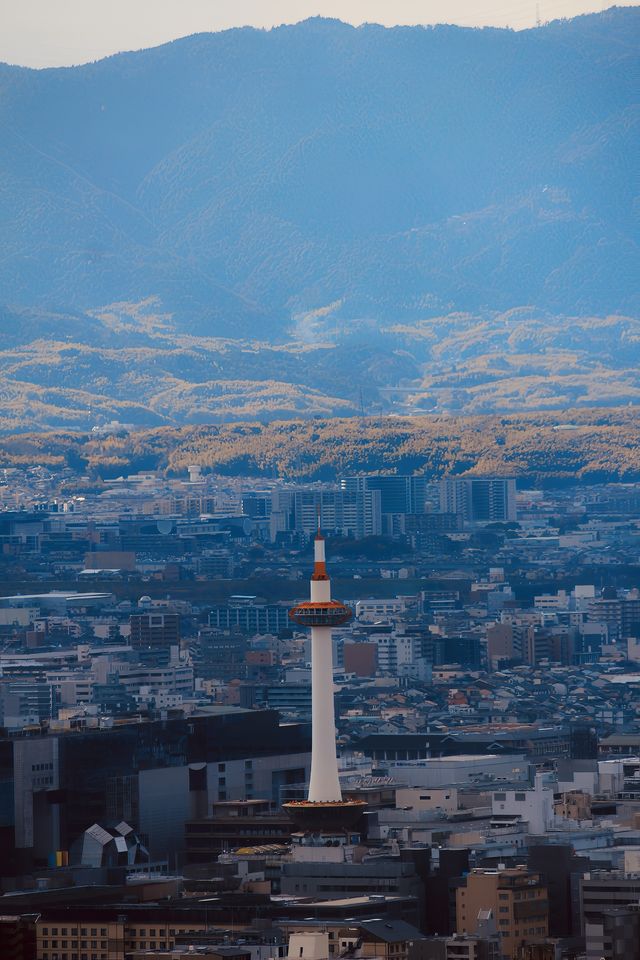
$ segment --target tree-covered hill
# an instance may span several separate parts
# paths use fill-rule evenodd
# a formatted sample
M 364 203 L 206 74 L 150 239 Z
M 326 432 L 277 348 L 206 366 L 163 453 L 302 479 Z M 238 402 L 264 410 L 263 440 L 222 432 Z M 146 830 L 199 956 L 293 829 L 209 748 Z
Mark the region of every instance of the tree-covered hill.
M 192 462 L 221 475 L 292 480 L 334 480 L 345 473 L 358 471 L 423 472 L 435 479 L 445 474 L 470 472 L 515 476 L 523 482 L 552 485 L 577 482 L 632 481 L 640 480 L 640 419 L 636 411 L 626 408 L 508 416 L 445 417 L 429 416 L 365 418 L 354 417 L 275 420 L 268 424 L 253 421 L 174 428 L 164 427 L 104 438 L 80 432 L 28 433 L 0 437 L 0 468 L 48 467 L 55 472 L 69 467 L 75 474 L 69 481 L 75 486 L 78 473 L 95 482 L 141 470 L 152 470 L 171 475 L 183 474 Z M 3 482 L 12 484 L 10 473 Z

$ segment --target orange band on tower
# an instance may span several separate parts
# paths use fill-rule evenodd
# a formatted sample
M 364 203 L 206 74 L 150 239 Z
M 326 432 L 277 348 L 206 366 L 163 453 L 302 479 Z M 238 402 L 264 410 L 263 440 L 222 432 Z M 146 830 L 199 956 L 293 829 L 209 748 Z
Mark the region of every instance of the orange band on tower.
M 315 561 L 314 566 L 314 570 L 310 580 L 327 580 L 328 576 L 326 570 L 326 565 L 325 561 Z

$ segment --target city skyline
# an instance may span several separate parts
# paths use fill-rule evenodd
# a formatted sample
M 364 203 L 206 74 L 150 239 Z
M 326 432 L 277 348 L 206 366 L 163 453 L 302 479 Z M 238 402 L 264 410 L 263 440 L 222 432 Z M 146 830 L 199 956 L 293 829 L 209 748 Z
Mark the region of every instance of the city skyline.
M 609 8 L 599 0 L 278 0 L 269 5 L 253 0 L 26 0 L 0 7 L 2 94 L 0 332 L 0 960 L 640 960 L 640 248 L 637 241 L 636 130 L 640 0 Z

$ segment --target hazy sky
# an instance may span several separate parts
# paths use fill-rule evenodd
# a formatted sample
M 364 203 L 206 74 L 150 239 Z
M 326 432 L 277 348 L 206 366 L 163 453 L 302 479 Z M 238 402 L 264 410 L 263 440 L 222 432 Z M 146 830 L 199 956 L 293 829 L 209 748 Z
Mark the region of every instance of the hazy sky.
M 74 64 L 96 59 L 120 51 L 152 46 L 189 34 L 249 24 L 264 27 L 293 22 L 315 15 L 336 17 L 356 24 L 369 21 L 386 24 L 445 23 L 508 26 L 519 29 L 535 25 L 537 13 L 542 21 L 602 10 L 612 5 L 595 0 L 538 0 L 471 0 L 0 0 L 0 60 L 35 67 Z M 637 5 L 640 0 L 623 0 L 617 5 Z

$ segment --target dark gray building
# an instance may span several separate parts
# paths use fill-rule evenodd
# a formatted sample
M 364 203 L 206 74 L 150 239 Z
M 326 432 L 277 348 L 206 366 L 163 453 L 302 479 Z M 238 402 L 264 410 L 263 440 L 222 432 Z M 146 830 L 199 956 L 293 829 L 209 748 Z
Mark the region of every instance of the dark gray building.
M 581 914 L 583 929 L 589 924 L 600 923 L 605 914 L 616 908 L 626 908 L 640 901 L 640 876 L 626 876 L 619 870 L 604 871 L 600 870 L 594 870 L 580 881 Z
M 53 684 L 30 679 L 17 679 L 0 682 L 0 726 L 10 729 L 20 729 L 26 725 L 36 725 L 55 716 L 57 707 Z
M 216 708 L 207 714 L 139 722 L 135 720 L 107 729 L 85 729 L 57 734 L 0 739 L 0 860 L 7 875 L 45 865 L 57 850 L 68 850 L 92 823 L 128 822 L 135 829 L 155 860 L 180 859 L 184 845 L 184 824 L 216 800 L 264 798 L 279 803 L 289 786 L 306 782 L 310 763 L 310 725 L 294 723 L 281 724 L 277 711 Z
M 428 479 L 422 475 L 379 474 L 366 476 L 351 476 L 345 477 L 340 480 L 341 489 L 350 493 L 361 493 L 375 491 L 380 491 L 380 509 L 383 514 L 424 514 Z
M 406 897 L 415 897 L 420 908 L 419 927 L 424 928 L 425 881 L 428 875 L 429 863 L 429 850 L 404 849 L 396 856 L 378 856 L 366 858 L 361 862 L 347 862 L 343 860 L 299 861 L 283 862 L 280 881 L 282 894 L 317 898 L 321 900 L 342 899 L 353 897 L 382 895 Z
M 609 908 L 597 919 L 587 922 L 585 926 L 586 952 L 586 960 L 640 960 L 640 914 L 637 906 Z

